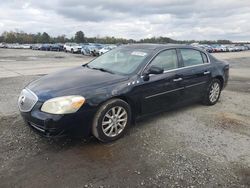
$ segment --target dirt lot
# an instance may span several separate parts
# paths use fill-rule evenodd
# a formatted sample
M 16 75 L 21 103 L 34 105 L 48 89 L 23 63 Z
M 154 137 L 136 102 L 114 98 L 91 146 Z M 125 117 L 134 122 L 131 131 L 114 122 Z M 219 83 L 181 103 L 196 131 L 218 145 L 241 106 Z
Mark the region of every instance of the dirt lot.
M 214 106 L 209 107 L 198 104 L 189 105 L 169 112 L 162 113 L 156 116 L 148 118 L 136 123 L 129 131 L 125 137 L 111 144 L 102 144 L 92 138 L 88 140 L 67 138 L 59 139 L 47 139 L 39 136 L 29 129 L 23 122 L 17 110 L 16 101 L 21 89 L 28 83 L 44 74 L 64 68 L 82 64 L 91 59 L 80 55 L 52 52 L 44 52 L 28 50 L 12 50 L 0 49 L 0 173 L 0 187 L 144 187 L 250 187 L 250 181 L 250 52 L 228 53 L 214 54 L 218 58 L 227 60 L 231 65 L 229 86 L 222 92 L 221 100 Z

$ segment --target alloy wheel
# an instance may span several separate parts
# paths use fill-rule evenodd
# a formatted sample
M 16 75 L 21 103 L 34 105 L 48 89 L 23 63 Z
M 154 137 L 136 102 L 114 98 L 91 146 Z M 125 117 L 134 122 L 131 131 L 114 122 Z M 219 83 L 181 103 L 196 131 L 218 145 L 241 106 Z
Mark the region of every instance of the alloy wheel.
M 105 135 L 109 137 L 114 137 L 119 135 L 124 129 L 127 123 L 128 119 L 128 114 L 126 110 L 122 107 L 120 106 L 116 106 L 112 108 L 104 115 L 102 122 L 102 130 Z
M 220 84 L 218 82 L 214 82 L 211 87 L 209 94 L 209 98 L 210 102 L 214 103 L 218 98 L 220 94 Z

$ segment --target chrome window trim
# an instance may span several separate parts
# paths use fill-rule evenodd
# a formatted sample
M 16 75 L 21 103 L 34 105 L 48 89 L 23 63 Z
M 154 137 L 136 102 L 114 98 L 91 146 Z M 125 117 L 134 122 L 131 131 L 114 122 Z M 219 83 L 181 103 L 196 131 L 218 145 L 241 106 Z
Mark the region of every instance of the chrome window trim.
M 190 49 L 198 51 L 201 53 L 203 53 L 207 56 L 208 62 L 206 63 L 203 62 L 203 64 L 194 65 L 190 66 L 185 66 L 174 69 L 164 71 L 163 73 L 166 74 L 164 73 L 172 72 L 177 70 L 181 70 L 183 69 L 195 67 L 199 66 L 203 66 L 206 65 L 211 64 L 210 58 L 209 57 L 207 53 L 202 51 L 198 49 L 190 48 L 182 48 L 185 49 Z M 140 74 L 140 77 L 143 78 L 143 73 L 148 65 L 149 65 L 158 54 L 164 51 L 173 49 L 177 50 L 178 49 L 182 49 L 180 48 L 167 48 L 162 50 L 161 50 L 152 57 L 144 67 Z M 177 59 L 178 59 L 178 55 L 176 54 L 177 55 Z M 152 76 L 152 74 L 148 75 L 151 76 Z

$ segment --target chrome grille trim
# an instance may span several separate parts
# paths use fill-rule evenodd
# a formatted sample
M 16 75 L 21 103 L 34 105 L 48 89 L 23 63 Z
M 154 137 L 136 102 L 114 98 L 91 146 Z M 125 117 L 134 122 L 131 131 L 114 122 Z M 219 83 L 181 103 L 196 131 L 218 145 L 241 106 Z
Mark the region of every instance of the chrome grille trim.
M 27 112 L 31 111 L 33 107 L 34 107 L 38 100 L 38 98 L 35 93 L 34 93 L 30 90 L 28 88 L 24 88 L 26 89 L 23 89 L 19 97 L 18 102 L 18 107 L 21 112 Z

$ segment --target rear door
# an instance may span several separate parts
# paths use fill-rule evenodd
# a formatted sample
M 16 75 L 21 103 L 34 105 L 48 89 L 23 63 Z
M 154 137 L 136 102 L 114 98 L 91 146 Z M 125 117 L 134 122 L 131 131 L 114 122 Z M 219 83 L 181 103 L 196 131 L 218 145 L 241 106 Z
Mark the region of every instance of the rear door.
M 211 66 L 209 62 L 209 60 L 206 54 L 198 50 L 189 48 L 178 49 L 179 58 L 181 59 L 182 64 L 182 68 L 177 71 L 177 74 L 181 75 L 183 79 L 183 83 L 185 88 L 184 93 L 184 98 L 187 100 L 197 99 L 202 97 L 207 86 L 211 78 Z

